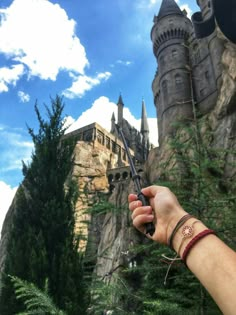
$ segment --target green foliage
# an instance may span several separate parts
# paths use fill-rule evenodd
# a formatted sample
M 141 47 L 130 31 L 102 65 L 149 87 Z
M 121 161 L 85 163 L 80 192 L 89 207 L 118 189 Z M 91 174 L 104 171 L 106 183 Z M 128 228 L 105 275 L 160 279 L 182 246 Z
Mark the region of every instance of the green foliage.
M 0 315 L 11 315 L 24 309 L 20 300 L 15 299 L 12 283 L 7 279 L 6 274 L 10 274 L 33 283 L 42 290 L 47 278 L 50 294 L 58 307 L 66 310 L 68 314 L 84 315 L 86 307 L 86 298 L 87 286 L 84 279 L 84 268 L 83 253 L 79 253 L 74 233 L 75 221 L 75 205 L 78 195 L 78 190 L 75 182 L 70 175 L 73 164 L 73 156 L 74 144 L 70 139 L 64 138 L 65 130 L 62 115 L 64 105 L 61 98 L 57 96 L 55 99 L 51 99 L 51 108 L 46 107 L 47 115 L 47 120 L 43 120 L 36 103 L 35 110 L 39 124 L 39 129 L 36 134 L 33 129 L 28 128 L 34 144 L 34 150 L 31 163 L 27 165 L 23 163 L 24 180 L 17 192 L 17 197 L 12 227 L 7 247 L 8 254 L 6 258 L 3 278 L 4 286 L 1 292 L 0 301 Z
M 9 276 L 13 284 L 17 300 L 18 299 L 22 299 L 26 308 L 26 312 L 21 312 L 15 315 L 29 315 L 33 314 L 38 315 L 42 314 L 59 315 L 66 315 L 65 311 L 60 310 L 57 308 L 48 294 L 48 285 L 47 280 L 45 286 L 45 291 L 43 291 L 38 288 L 33 284 L 26 281 L 24 281 L 17 277 Z
M 232 247 L 235 248 L 236 214 L 235 210 L 236 206 L 235 192 L 236 192 L 235 178 L 225 177 L 225 158 L 230 155 L 235 156 L 235 152 L 221 148 L 216 148 L 212 143 L 212 134 L 207 122 L 202 119 L 201 123 L 197 120 L 190 126 L 179 125 L 174 137 L 170 138 L 169 144 L 169 158 L 160 165 L 161 175 L 157 184 L 170 187 L 175 193 L 185 209 L 201 220 L 208 226 L 216 231 L 218 235 Z M 163 315 L 174 315 L 194 314 L 215 315 L 222 314 L 212 299 L 198 281 L 181 262 L 173 264 L 167 277 L 168 264 L 164 263 L 163 254 L 169 257 L 174 257 L 175 253 L 165 247 L 155 244 L 144 239 L 142 244 L 135 246 L 132 251 L 133 263 L 126 269 L 122 271 L 122 276 L 126 281 L 128 289 L 124 297 L 119 299 L 118 305 L 124 305 L 126 310 L 127 314 Z M 230 166 L 235 168 L 234 159 L 231 159 L 232 163 Z

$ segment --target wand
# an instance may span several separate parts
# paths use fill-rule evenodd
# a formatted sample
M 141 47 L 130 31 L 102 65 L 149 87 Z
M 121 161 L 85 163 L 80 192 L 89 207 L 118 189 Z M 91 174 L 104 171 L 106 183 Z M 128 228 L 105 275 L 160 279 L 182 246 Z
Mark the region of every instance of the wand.
M 136 190 L 138 199 L 139 200 L 141 201 L 143 206 L 147 206 L 151 204 L 149 202 L 145 195 L 141 192 L 140 177 L 137 172 L 134 165 L 128 146 L 123 133 L 122 128 L 120 128 L 116 123 L 116 127 L 122 139 L 125 149 L 128 159 L 132 176 L 132 179 L 135 185 Z M 150 234 L 151 236 L 154 234 L 155 230 L 154 224 L 151 222 L 145 224 L 146 232 L 146 234 Z

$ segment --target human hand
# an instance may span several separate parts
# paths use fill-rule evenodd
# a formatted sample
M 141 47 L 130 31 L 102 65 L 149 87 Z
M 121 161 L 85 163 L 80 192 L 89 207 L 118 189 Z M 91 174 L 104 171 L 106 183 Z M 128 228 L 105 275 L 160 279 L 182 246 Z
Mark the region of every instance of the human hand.
M 135 194 L 130 194 L 128 198 L 129 204 L 129 208 L 132 212 L 132 216 L 133 224 L 140 232 L 145 233 L 145 223 L 153 222 L 155 226 L 155 232 L 152 237 L 147 235 L 150 238 L 160 243 L 167 244 L 167 241 L 176 224 L 180 218 L 187 214 L 180 205 L 176 197 L 167 187 L 157 186 L 150 186 L 142 189 L 142 193 L 149 199 L 150 206 L 142 206 L 142 204 Z

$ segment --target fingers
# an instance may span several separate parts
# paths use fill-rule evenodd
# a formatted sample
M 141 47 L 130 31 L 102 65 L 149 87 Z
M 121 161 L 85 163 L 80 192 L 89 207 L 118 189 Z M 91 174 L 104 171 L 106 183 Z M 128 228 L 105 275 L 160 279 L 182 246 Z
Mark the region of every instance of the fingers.
M 156 194 L 161 192 L 164 191 L 169 192 L 169 189 L 166 187 L 153 185 L 142 189 L 142 193 L 146 196 L 150 198 L 151 197 L 155 197 Z
M 133 201 L 137 200 L 137 195 L 133 194 L 129 194 L 128 199 L 128 201 L 129 203 Z
M 152 213 L 152 208 L 149 206 L 140 206 L 136 208 L 133 211 L 132 215 L 131 215 L 133 223 L 134 226 L 141 231 L 144 232 L 145 228 L 144 225 L 149 222 L 151 222 L 154 220 L 154 216 Z M 139 202 L 138 200 L 137 202 Z

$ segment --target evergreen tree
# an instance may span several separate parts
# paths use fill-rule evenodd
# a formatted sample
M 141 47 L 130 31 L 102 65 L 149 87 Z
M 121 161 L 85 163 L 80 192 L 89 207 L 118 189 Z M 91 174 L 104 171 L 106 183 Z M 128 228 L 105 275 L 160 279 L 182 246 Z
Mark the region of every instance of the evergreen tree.
M 3 286 L 0 299 L 0 315 L 11 315 L 22 310 L 24 306 L 15 299 L 13 288 L 7 274 L 13 275 L 33 283 L 38 287 L 42 289 L 47 278 L 49 293 L 55 303 L 69 314 L 85 314 L 85 286 L 83 278 L 84 271 L 83 262 L 83 253 L 78 253 L 77 242 L 74 235 L 75 215 L 75 205 L 78 190 L 74 181 L 69 175 L 72 169 L 74 144 L 69 140 L 63 138 L 65 131 L 62 113 L 64 108 L 63 99 L 56 95 L 56 99 L 51 99 L 51 110 L 46 106 L 48 120 L 43 120 L 36 102 L 35 109 L 39 124 L 39 129 L 37 134 L 32 128 L 27 127 L 34 144 L 34 150 L 31 163 L 27 165 L 23 163 L 24 180 L 17 193 L 15 214 L 7 248 L 7 255 L 3 277 Z
M 190 126 L 176 126 L 177 130 L 175 136 L 170 139 L 169 146 L 170 157 L 167 161 L 163 161 L 160 167 L 162 171 L 161 180 L 156 184 L 168 186 L 177 195 L 180 202 L 185 209 L 196 217 L 202 220 L 208 226 L 214 230 L 230 247 L 235 248 L 235 228 L 236 222 L 235 214 L 236 200 L 235 195 L 236 191 L 235 178 L 224 178 L 225 156 L 230 154 L 235 156 L 235 152 L 221 148 L 216 148 L 211 144 L 212 137 L 210 127 L 202 118 L 201 123 L 197 120 Z M 137 314 L 155 315 L 184 314 L 190 314 L 203 315 L 208 314 L 216 315 L 221 313 L 212 299 L 199 282 L 184 265 L 178 262 L 172 266 L 167 277 L 168 264 L 164 264 L 162 254 L 173 258 L 176 254 L 165 247 L 145 241 L 143 245 L 139 245 L 135 247 L 137 265 L 126 270 L 126 278 L 131 286 L 135 287 L 135 295 L 127 295 L 126 300 L 127 305 L 131 302 L 135 307 Z M 201 131 L 204 127 L 205 132 Z

